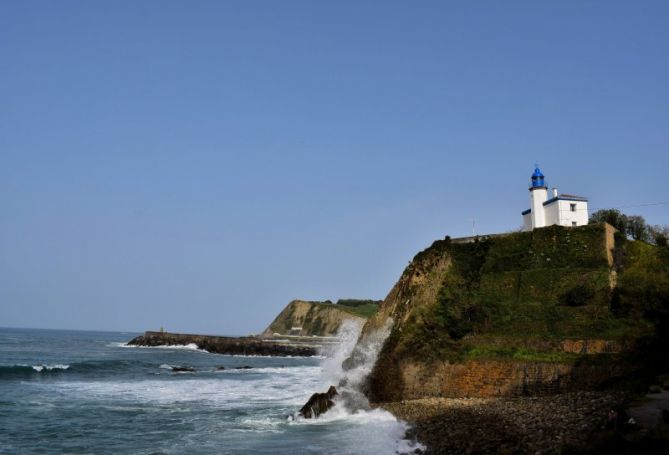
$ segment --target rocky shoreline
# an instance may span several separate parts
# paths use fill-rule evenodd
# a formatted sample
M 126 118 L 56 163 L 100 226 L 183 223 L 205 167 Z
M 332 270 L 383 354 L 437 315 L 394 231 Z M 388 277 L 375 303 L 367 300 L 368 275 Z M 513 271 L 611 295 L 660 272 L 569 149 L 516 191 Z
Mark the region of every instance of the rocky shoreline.
M 542 454 L 581 453 L 596 440 L 610 435 L 611 430 L 606 428 L 610 409 L 620 409 L 624 397 L 619 393 L 609 392 L 574 392 L 549 396 L 501 398 L 429 398 L 376 404 L 413 425 L 407 437 L 418 440 L 427 446 L 423 454 L 474 454 L 487 453 L 513 454 L 517 453 Z M 619 427 L 627 423 L 619 421 L 607 425 Z
M 228 337 L 204 335 L 183 334 L 148 331 L 143 335 L 130 340 L 127 344 L 131 346 L 144 346 L 148 347 L 159 346 L 184 345 L 194 344 L 199 348 L 212 353 L 234 355 L 290 356 L 300 356 L 305 357 L 318 355 L 318 347 L 297 342 L 289 343 L 263 339 L 255 337 Z

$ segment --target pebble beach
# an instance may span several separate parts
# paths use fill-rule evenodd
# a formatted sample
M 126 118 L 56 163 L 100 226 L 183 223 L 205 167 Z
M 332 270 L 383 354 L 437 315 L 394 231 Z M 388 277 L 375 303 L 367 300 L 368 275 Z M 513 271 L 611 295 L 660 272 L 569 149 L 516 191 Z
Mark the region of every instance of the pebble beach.
M 409 437 L 417 439 L 426 445 L 425 455 L 450 454 L 499 453 L 558 454 L 568 447 L 578 448 L 586 445 L 594 433 L 600 432 L 606 423 L 609 410 L 620 405 L 623 399 L 622 395 L 614 393 L 586 392 L 575 392 L 551 396 L 503 398 L 431 398 L 379 404 L 383 408 L 411 424 Z

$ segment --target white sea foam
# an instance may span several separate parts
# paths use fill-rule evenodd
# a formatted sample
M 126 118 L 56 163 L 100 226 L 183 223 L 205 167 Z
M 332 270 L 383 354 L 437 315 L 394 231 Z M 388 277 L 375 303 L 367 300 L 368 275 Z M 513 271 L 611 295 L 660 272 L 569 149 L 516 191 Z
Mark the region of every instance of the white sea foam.
M 66 370 L 70 368 L 70 365 L 62 364 L 54 364 L 52 365 L 34 365 L 33 364 L 32 369 L 37 372 L 47 371 L 60 370 Z
M 126 343 L 128 342 L 111 342 L 106 344 L 107 347 L 112 347 L 125 348 L 134 347 L 136 346 L 131 346 Z
M 338 385 L 344 376 L 342 365 L 345 360 L 349 358 L 356 344 L 362 330 L 363 323 L 359 321 L 349 320 L 345 320 L 341 325 L 337 333 L 337 337 L 341 340 L 339 344 L 326 346 L 322 349 L 325 359 L 322 363 L 323 371 L 323 378 L 328 385 Z
M 341 407 L 346 408 L 350 413 L 363 409 L 369 409 L 369 403 L 362 391 L 365 381 L 375 364 L 381 349 L 392 328 L 393 320 L 389 317 L 385 324 L 379 329 L 361 336 L 362 326 L 351 322 L 343 323 L 338 334 L 342 342 L 331 351 L 328 359 L 323 362 L 323 392 L 330 385 L 335 385 L 340 393 L 339 400 Z M 344 368 L 344 361 L 352 364 Z
M 282 373 L 253 375 L 216 375 L 216 377 L 200 378 L 188 375 L 179 380 L 171 380 L 151 379 L 139 381 L 121 381 L 67 382 L 44 385 L 44 387 L 56 388 L 58 392 L 76 399 L 105 399 L 161 405 L 195 402 L 208 406 L 230 408 L 241 408 L 261 404 L 277 404 L 297 407 L 305 402 L 312 390 L 316 389 L 319 382 L 321 367 L 304 367 L 275 369 Z M 167 369 L 172 367 L 164 363 L 161 368 Z M 250 373 L 255 370 L 238 370 Z M 43 387 L 37 382 L 34 387 Z
M 295 373 L 309 367 L 299 366 L 293 367 L 259 367 L 245 368 L 231 367 L 224 370 L 214 370 L 222 373 L 239 374 L 274 374 L 279 375 Z M 320 370 L 321 367 L 310 367 L 312 368 L 316 368 Z
M 165 344 L 158 346 L 139 346 L 121 341 L 107 344 L 107 346 L 117 348 L 149 349 L 181 349 L 187 351 L 210 352 L 204 349 L 200 349 L 195 343 L 181 344 Z
M 200 348 L 194 343 L 183 345 L 168 345 L 150 346 L 130 345 L 125 342 L 112 342 L 107 344 L 108 347 L 143 349 L 178 349 L 195 351 L 199 352 L 210 353 L 209 351 Z M 274 359 L 279 357 L 282 358 L 307 358 L 324 359 L 325 355 L 301 356 L 297 356 L 287 355 L 283 356 L 271 355 L 251 355 L 229 354 L 225 354 L 211 353 L 230 357 L 249 358 L 263 358 Z
M 278 433 L 282 431 L 281 426 L 285 424 L 281 419 L 269 417 L 262 418 L 246 418 L 241 421 L 242 428 L 237 430 L 255 432 L 261 432 Z
M 342 371 L 344 387 L 351 389 L 360 390 L 375 364 L 380 351 L 392 328 L 393 320 L 389 317 L 383 326 L 379 329 L 360 338 L 352 352 L 353 367 Z
M 321 391 L 325 391 L 329 385 L 337 385 L 340 395 L 335 406 L 316 419 L 305 419 L 297 415 L 290 419 L 290 425 L 321 425 L 344 424 L 352 426 L 349 430 L 355 436 L 349 440 L 356 441 L 352 451 L 356 453 L 411 453 L 418 449 L 425 449 L 420 443 L 405 439 L 406 431 L 410 428 L 407 423 L 397 419 L 390 413 L 382 409 L 370 409 L 368 401 L 361 390 L 364 382 L 374 366 L 380 351 L 392 328 L 393 319 L 388 319 L 380 329 L 360 338 L 362 325 L 353 321 L 346 321 L 340 328 L 338 335 L 342 341 L 339 345 L 327 348 L 326 358 L 323 362 L 322 384 Z M 343 362 L 353 356 L 353 366 L 347 369 L 343 367 Z
M 255 355 L 247 354 L 243 355 L 239 354 L 219 354 L 230 357 L 249 358 L 266 358 L 270 359 L 283 358 L 300 358 L 298 359 L 307 358 L 323 359 L 326 357 L 322 355 L 304 356 L 282 355 Z
M 238 439 L 232 435 L 224 441 L 247 441 L 249 452 L 256 448 L 258 453 L 270 453 L 264 438 L 274 438 L 301 441 L 322 453 L 381 454 L 407 453 L 421 446 L 404 439 L 408 424 L 397 420 L 388 412 L 378 409 L 348 409 L 341 403 L 318 419 L 296 419 L 288 422 L 285 416 L 301 407 L 313 392 L 326 390 L 330 384 L 336 384 L 352 372 L 341 369 L 341 361 L 350 355 L 357 339 L 360 327 L 347 327 L 350 331 L 334 355 L 337 360 L 326 358 L 317 366 L 263 366 L 239 370 L 231 368 L 213 374 L 215 366 L 210 365 L 193 375 L 174 375 L 148 376 L 139 380 L 121 377 L 95 381 L 38 381 L 26 383 L 24 387 L 34 387 L 36 395 L 48 397 L 47 401 L 74 403 L 103 403 L 110 409 L 125 410 L 141 408 L 143 412 L 182 413 L 187 420 L 196 409 L 211 409 L 222 416 L 231 415 L 230 410 L 240 410 L 237 417 L 224 417 L 207 431 L 218 435 L 239 433 Z M 169 370 L 174 362 L 160 364 L 160 371 Z M 263 438 L 252 439 L 252 434 L 264 434 Z M 295 447 L 301 447 L 297 441 Z
M 359 410 L 352 412 L 342 406 L 336 406 L 316 419 L 305 419 L 301 417 L 289 419 L 289 425 L 325 426 L 346 425 L 347 438 L 341 441 L 342 446 L 350 445 L 350 453 L 404 454 L 413 453 L 418 449 L 425 450 L 424 446 L 418 442 L 409 440 L 405 438 L 409 425 L 405 422 L 397 419 L 390 413 L 382 409 L 364 410 Z M 329 433 L 325 433 L 324 438 L 333 437 Z M 343 452 L 348 453 L 344 447 L 341 448 Z
M 207 353 L 207 351 L 198 347 L 197 344 L 193 343 L 177 345 L 170 345 L 148 346 L 143 346 L 129 345 L 126 343 L 114 343 L 115 346 L 120 347 L 128 348 L 149 349 L 158 349 L 181 350 L 185 350 L 203 352 Z

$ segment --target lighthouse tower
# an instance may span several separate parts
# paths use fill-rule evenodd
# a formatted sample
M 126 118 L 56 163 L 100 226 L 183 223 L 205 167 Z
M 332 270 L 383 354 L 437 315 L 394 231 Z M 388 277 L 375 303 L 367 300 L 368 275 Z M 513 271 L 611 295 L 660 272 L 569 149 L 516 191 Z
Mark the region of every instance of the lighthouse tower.
M 557 189 L 553 187 L 551 198 L 548 198 L 548 189 L 545 182 L 545 177 L 537 165 L 531 177 L 530 190 L 530 209 L 523 211 L 523 231 L 530 231 L 537 228 L 554 225 L 571 226 L 571 227 L 584 225 L 588 223 L 588 199 L 583 197 L 567 194 L 558 195 Z
M 532 225 L 532 229 L 546 226 L 546 220 L 543 203 L 547 200 L 548 189 L 545 183 L 545 178 L 538 166 L 535 169 L 531 177 L 531 185 L 529 189 L 530 193 L 530 205 Z

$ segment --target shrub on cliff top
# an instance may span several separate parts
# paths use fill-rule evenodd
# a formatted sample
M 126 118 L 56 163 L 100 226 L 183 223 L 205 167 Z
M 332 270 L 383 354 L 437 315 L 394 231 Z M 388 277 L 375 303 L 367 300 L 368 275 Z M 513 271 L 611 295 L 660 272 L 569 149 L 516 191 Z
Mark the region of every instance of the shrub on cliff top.
M 340 299 L 336 301 L 336 305 L 339 305 L 351 307 L 357 307 L 365 305 L 377 305 L 383 302 L 379 300 L 365 299 Z
M 612 300 L 612 309 L 622 316 L 627 316 L 635 314 L 645 316 L 650 316 L 659 311 L 669 311 L 669 251 L 665 248 L 657 248 L 641 242 L 628 242 L 623 247 L 625 251 L 625 257 L 621 269 L 617 287 Z

